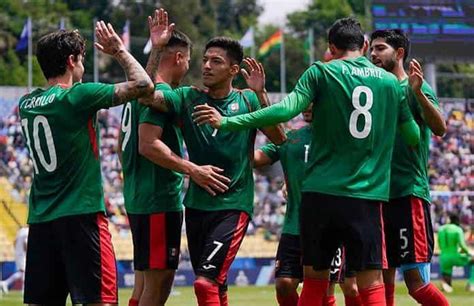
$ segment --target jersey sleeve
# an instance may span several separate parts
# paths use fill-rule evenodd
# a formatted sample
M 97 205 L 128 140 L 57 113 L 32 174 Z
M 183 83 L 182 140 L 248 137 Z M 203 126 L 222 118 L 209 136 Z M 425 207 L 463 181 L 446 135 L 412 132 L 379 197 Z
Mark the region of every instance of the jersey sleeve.
M 142 107 L 144 108 L 140 111 L 139 118 L 139 124 L 146 123 L 147 123 L 158 126 L 162 128 L 164 128 L 165 125 L 170 119 L 171 114 L 164 113 L 153 110 L 147 107 Z
M 458 231 L 459 244 L 460 248 L 466 253 L 469 254 L 469 249 L 466 244 L 464 234 L 462 229 L 460 227 Z
M 281 102 L 248 114 L 246 114 L 230 117 L 223 117 L 221 124 L 222 129 L 234 131 L 252 128 L 257 128 L 276 125 L 276 124 L 287 121 L 296 116 L 308 107 L 316 95 L 316 92 L 318 81 L 321 75 L 320 69 L 315 65 L 313 65 L 305 71 L 305 72 L 300 78 L 294 90 L 285 98 Z
M 410 109 L 408 104 L 407 95 L 401 87 L 397 86 L 396 92 L 398 96 L 399 103 L 398 122 L 399 129 L 402 136 L 404 140 L 407 144 L 411 146 L 415 146 L 419 143 L 420 139 L 420 128 L 416 123 Z
M 279 147 L 276 145 L 272 143 L 269 143 L 258 149 L 260 150 L 271 160 L 272 164 L 279 160 L 280 159 L 279 152 Z
M 90 113 L 94 113 L 101 109 L 105 109 L 111 107 L 113 99 L 114 91 L 114 84 L 94 83 L 80 83 L 73 86 L 68 93 L 69 102 L 78 110 Z
M 185 92 L 186 88 L 179 88 L 174 90 L 166 89 L 161 90 L 163 94 L 166 103 L 170 111 L 170 113 L 173 113 L 178 115 L 182 113 L 183 108 Z

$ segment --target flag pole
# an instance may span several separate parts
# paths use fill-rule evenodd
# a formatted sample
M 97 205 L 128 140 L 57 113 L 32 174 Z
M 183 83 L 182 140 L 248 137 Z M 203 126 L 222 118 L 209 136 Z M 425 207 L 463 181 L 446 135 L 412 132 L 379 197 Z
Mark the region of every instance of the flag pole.
M 32 21 L 30 16 L 29 15 L 27 23 L 28 41 L 28 92 L 31 92 L 32 86 Z
M 284 33 L 282 28 L 281 31 L 281 38 L 282 36 L 280 51 L 280 83 L 281 93 L 284 94 L 286 93 L 286 69 L 285 52 Z
M 96 33 L 95 29 L 97 21 L 97 20 L 96 16 L 93 20 L 93 39 L 94 43 L 93 50 L 93 81 L 95 82 L 99 82 L 99 78 L 98 61 L 98 52 L 96 46 L 95 48 L 95 44 L 97 41 Z
M 314 55 L 314 29 L 311 27 L 310 26 L 308 33 L 309 51 L 309 65 L 311 65 L 313 64 L 315 60 Z
M 251 47 L 251 57 L 255 59 L 256 59 L 256 52 L 255 35 L 254 29 L 252 26 L 252 39 L 253 43 Z

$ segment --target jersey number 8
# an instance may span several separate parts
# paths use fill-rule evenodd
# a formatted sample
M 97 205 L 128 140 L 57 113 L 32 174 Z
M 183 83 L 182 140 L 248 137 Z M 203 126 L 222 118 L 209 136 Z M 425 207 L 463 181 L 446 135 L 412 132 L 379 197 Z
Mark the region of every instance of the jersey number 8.
M 33 120 L 33 144 L 41 165 L 47 172 L 53 172 L 57 167 L 57 157 L 51 130 L 49 123 L 46 117 L 41 115 L 37 115 Z M 32 148 L 32 144 L 29 131 L 28 130 L 28 119 L 26 118 L 21 120 L 21 123 L 23 127 L 27 142 L 27 145 L 29 149 L 35 172 L 37 175 L 39 172 Z M 46 159 L 42 149 L 39 137 L 40 124 L 43 127 L 44 137 L 46 141 L 46 146 L 48 150 L 49 162 Z
M 355 109 L 350 115 L 349 126 L 349 130 L 351 134 L 354 138 L 361 139 L 366 138 L 369 134 L 371 130 L 372 121 L 372 117 L 369 111 L 373 104 L 373 94 L 372 90 L 368 87 L 364 86 L 357 86 L 354 90 L 352 94 L 352 103 Z M 357 123 L 361 114 L 364 118 L 364 126 L 360 132 L 357 127 Z M 366 103 L 362 106 L 360 103 L 360 98 L 362 93 L 364 93 L 366 97 Z

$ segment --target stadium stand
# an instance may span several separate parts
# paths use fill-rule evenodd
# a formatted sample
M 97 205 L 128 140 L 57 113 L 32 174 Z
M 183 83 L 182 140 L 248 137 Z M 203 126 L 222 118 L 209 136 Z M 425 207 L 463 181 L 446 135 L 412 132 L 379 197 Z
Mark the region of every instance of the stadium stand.
M 447 119 L 448 131 L 443 138 L 433 137 L 431 144 L 431 156 L 429 164 L 429 174 L 433 200 L 432 211 L 436 229 L 445 222 L 449 212 L 459 212 L 464 225 L 473 224 L 474 180 L 474 139 L 473 135 L 474 119 L 468 101 L 461 99 L 442 99 L 443 112 Z M 0 214 L 0 260 L 13 258 L 11 253 L 14 234 L 18 227 L 14 220 L 21 224 L 26 222 L 27 198 L 32 175 L 32 166 L 21 131 L 21 126 L 18 119 L 15 94 L 0 98 Z M 120 108 L 115 108 L 108 111 L 101 111 L 98 116 L 98 123 L 100 127 L 102 169 L 107 213 L 109 217 L 114 246 L 118 259 L 132 259 L 132 241 L 121 192 L 123 180 L 117 150 L 117 139 L 120 127 Z M 255 203 L 254 216 L 247 232 L 248 236 L 244 241 L 238 256 L 267 257 L 274 256 L 285 212 L 284 200 L 281 190 L 283 179 L 281 168 L 277 165 L 261 171 L 255 171 Z M 295 119 L 287 124 L 286 128 L 298 128 L 305 123 L 300 119 Z M 256 142 L 257 149 L 265 143 L 265 137 L 259 133 Z M 271 100 L 278 100 L 279 95 L 272 95 Z M 183 249 L 186 249 L 186 239 L 183 239 Z

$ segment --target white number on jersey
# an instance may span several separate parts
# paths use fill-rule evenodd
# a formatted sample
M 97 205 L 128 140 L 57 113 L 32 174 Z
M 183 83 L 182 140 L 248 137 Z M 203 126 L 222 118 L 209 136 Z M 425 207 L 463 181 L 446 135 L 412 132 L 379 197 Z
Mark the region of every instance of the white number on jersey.
M 373 94 L 372 90 L 368 87 L 364 86 L 357 86 L 354 90 L 352 94 L 352 103 L 355 109 L 350 115 L 349 126 L 349 130 L 351 134 L 354 138 L 361 139 L 366 138 L 369 134 L 371 130 L 372 121 L 372 117 L 369 111 L 373 104 Z M 364 118 L 364 127 L 360 132 L 357 128 L 357 123 L 361 114 Z M 363 107 L 360 103 L 360 97 L 363 92 L 366 97 L 366 102 Z
M 125 132 L 125 134 L 122 141 L 122 152 L 124 151 L 127 144 L 130 138 L 131 132 L 131 119 L 132 121 L 131 114 L 131 107 L 132 107 L 130 102 L 128 102 L 125 106 L 124 112 L 122 120 L 122 124 L 121 129 L 124 134 Z
M 38 174 L 39 172 L 37 165 L 37 162 L 34 157 L 33 151 L 33 147 L 34 146 L 35 151 L 39 158 L 40 163 L 43 168 L 48 172 L 53 172 L 57 167 L 57 157 L 51 130 L 49 123 L 46 117 L 41 115 L 39 115 L 34 118 L 33 122 L 33 146 L 32 144 L 30 134 L 28 130 L 28 118 L 22 119 L 21 123 L 23 127 L 27 142 L 27 145 L 30 151 L 30 155 L 34 166 L 35 173 Z M 41 147 L 40 138 L 40 124 L 43 130 L 49 157 L 49 163 L 46 159 Z

